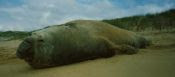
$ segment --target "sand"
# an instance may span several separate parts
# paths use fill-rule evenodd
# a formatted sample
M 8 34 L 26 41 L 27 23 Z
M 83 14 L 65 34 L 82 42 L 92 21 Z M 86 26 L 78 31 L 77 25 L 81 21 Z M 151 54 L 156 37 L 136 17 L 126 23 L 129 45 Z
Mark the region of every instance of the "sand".
M 0 77 L 175 77 L 175 32 L 171 32 L 173 33 L 145 33 L 144 35 L 151 38 L 153 41 L 153 45 L 145 49 L 141 49 L 140 48 L 139 53 L 132 55 L 117 55 L 110 58 L 102 59 L 91 60 L 73 64 L 62 66 L 55 67 L 42 69 L 33 69 L 25 62 L 16 58 L 17 57 L 5 58 L 1 59 L 0 66 Z M 20 42 L 21 41 L 10 41 L 0 42 L 0 51 L 2 54 L 2 48 L 4 52 L 5 51 L 12 50 L 8 52 L 14 52 L 17 46 Z M 15 42 L 16 43 L 11 43 L 11 42 Z M 8 46 L 7 49 L 5 46 Z M 5 43 L 6 45 L 4 46 Z M 10 54 L 13 55 L 15 54 Z M 2 57 L 1 55 L 0 58 Z

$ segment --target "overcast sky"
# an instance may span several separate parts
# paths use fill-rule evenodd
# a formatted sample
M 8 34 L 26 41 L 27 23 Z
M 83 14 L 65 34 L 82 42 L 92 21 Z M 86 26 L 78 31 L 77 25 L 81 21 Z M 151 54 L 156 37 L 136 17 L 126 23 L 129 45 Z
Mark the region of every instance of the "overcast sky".
M 14 30 L 17 31 L 17 30 L 24 31 L 28 31 L 36 29 L 42 28 L 49 25 L 65 23 L 66 22 L 77 19 L 104 19 L 119 18 L 129 16 L 144 14 L 161 12 L 172 8 L 175 8 L 175 0 L 0 0 L 0 31 Z

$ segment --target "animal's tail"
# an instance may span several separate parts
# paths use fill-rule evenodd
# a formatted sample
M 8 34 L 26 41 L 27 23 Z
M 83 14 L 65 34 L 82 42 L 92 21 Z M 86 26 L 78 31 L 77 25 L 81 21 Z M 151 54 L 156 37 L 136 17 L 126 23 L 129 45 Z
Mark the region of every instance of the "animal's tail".
M 152 43 L 151 39 L 141 36 L 140 36 L 138 40 L 139 40 L 139 48 L 146 48 L 146 47 L 151 45 Z

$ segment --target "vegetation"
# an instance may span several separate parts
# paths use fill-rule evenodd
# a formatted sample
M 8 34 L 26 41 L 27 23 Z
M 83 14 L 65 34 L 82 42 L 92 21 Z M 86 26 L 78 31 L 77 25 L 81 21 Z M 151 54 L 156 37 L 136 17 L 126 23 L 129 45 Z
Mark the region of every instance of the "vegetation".
M 174 31 L 175 29 L 175 9 L 172 9 L 161 13 L 151 14 L 142 15 L 120 18 L 106 20 L 102 20 L 102 21 L 119 27 L 122 28 L 129 30 L 136 31 L 149 31 L 147 30 L 154 31 L 165 31 L 163 30 L 168 31 L 173 29 Z M 31 34 L 31 32 L 32 32 L 34 31 L 29 32 L 13 31 L 8 31 L 4 32 L 0 32 L 0 40 L 4 40 L 5 37 L 5 40 L 20 39 L 21 39 Z
M 170 30 L 174 28 L 175 28 L 175 9 L 172 9 L 161 13 L 153 14 L 149 14 L 137 16 L 128 17 L 116 19 L 104 20 L 103 21 L 103 22 L 107 22 L 108 23 L 119 27 L 122 28 L 129 30 L 138 31 L 149 30 L 153 31 L 154 30 L 160 30 L 158 31 L 166 30 Z
M 0 32 L 0 40 L 7 40 L 18 39 L 22 39 L 27 36 L 29 36 L 31 32 L 27 32 L 17 31 L 7 31 L 5 32 Z

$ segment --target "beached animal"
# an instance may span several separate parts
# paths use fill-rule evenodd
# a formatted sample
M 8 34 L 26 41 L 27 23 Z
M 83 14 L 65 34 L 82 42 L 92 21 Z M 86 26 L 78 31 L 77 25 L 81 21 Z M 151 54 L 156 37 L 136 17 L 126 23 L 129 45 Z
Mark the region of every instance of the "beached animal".
M 64 24 L 52 26 L 39 30 L 32 32 L 31 36 L 25 38 L 23 42 L 18 47 L 16 55 L 21 59 L 23 59 L 27 62 L 34 68 L 42 68 L 61 65 L 73 63 L 91 59 L 102 58 L 110 57 L 116 54 L 120 54 L 124 53 L 129 54 L 133 54 L 137 52 L 139 48 L 141 48 L 146 47 L 149 43 L 149 41 L 143 37 L 133 32 L 119 28 L 115 26 L 103 22 L 92 20 L 76 20 Z

